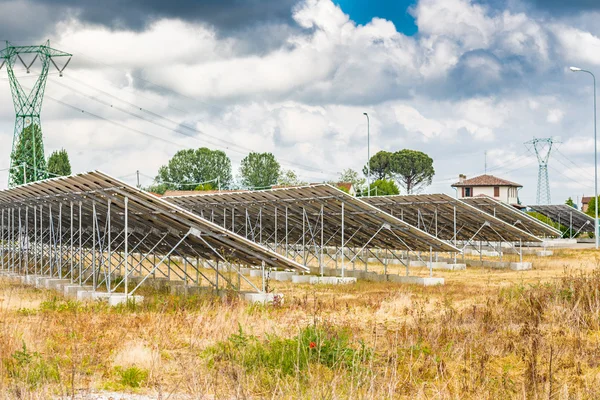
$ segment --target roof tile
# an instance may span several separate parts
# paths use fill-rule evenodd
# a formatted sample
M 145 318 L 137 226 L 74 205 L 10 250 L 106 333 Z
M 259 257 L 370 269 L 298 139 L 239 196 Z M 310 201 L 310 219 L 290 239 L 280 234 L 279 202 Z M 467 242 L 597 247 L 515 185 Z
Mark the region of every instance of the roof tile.
M 451 185 L 452 187 L 475 186 L 504 186 L 523 187 L 520 184 L 499 178 L 492 175 L 488 175 L 484 174 L 470 179 L 466 179 L 462 182 L 457 182 Z

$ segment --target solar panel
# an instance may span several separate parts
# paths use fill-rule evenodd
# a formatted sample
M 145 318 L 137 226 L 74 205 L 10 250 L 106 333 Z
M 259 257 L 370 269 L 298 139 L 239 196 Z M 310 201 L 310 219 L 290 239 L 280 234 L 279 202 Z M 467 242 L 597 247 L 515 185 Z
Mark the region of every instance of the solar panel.
M 524 241 L 540 241 L 540 239 L 477 208 L 444 194 L 423 194 L 419 195 L 399 195 L 361 198 L 366 202 L 379 208 L 441 239 L 450 241 L 455 239 L 462 241 L 468 240 L 513 242 Z
M 527 206 L 532 210 L 541 214 L 549 218 L 553 221 L 567 227 L 572 227 L 573 230 L 577 232 L 583 232 L 594 233 L 594 218 L 566 204 L 560 204 L 558 205 L 533 205 Z
M 455 247 L 363 201 L 327 184 L 317 184 L 308 186 L 272 189 L 259 191 L 227 192 L 167 197 L 165 199 L 239 234 L 262 243 L 270 241 L 280 242 L 286 237 L 288 246 L 293 243 L 302 244 L 311 238 L 314 244 L 321 243 L 325 246 L 369 247 L 384 249 L 424 251 L 439 251 L 454 252 L 459 251 Z M 340 233 L 343 225 L 345 233 L 344 239 Z
M 85 259 L 90 256 L 84 267 L 91 263 L 109 279 L 117 261 L 120 269 L 124 263 L 141 270 L 151 263 L 154 275 L 157 271 L 156 260 L 168 260 L 170 265 L 179 265 L 171 257 L 185 260 L 186 268 L 196 264 L 198 260 L 217 262 L 233 265 L 260 265 L 264 263 L 268 267 L 306 271 L 306 267 L 299 263 L 219 226 L 171 203 L 129 185 L 101 172 L 97 171 L 66 177 L 49 179 L 0 191 L 2 263 L 8 262 L 7 257 L 19 256 L 19 267 L 32 263 L 34 270 L 52 274 L 74 273 L 65 267 L 74 259 Z M 168 270 L 182 279 L 192 278 L 182 267 Z M 138 256 L 139 262 L 130 260 L 134 253 Z M 223 274 L 221 279 L 227 279 Z
M 461 201 L 478 208 L 504 221 L 538 237 L 559 237 L 563 235 L 559 230 L 523 212 L 508 204 L 486 196 L 463 198 Z

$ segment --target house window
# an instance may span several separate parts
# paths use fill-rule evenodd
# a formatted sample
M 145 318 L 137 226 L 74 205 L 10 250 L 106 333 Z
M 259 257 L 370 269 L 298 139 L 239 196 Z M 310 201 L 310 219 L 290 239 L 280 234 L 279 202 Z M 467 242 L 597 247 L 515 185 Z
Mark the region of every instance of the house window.
M 472 188 L 468 187 L 464 188 L 464 197 L 472 197 Z
M 494 186 L 494 197 L 499 197 L 500 195 L 500 189 L 497 185 L 495 188 Z

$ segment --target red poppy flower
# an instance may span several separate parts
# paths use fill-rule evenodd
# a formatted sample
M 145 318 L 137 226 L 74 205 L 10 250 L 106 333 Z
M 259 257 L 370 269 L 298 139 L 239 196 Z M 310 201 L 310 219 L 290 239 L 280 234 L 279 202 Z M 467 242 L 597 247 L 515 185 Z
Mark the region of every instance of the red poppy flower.
M 314 342 L 310 342 L 309 347 L 310 349 L 311 347 L 311 349 L 316 347 L 316 343 Z

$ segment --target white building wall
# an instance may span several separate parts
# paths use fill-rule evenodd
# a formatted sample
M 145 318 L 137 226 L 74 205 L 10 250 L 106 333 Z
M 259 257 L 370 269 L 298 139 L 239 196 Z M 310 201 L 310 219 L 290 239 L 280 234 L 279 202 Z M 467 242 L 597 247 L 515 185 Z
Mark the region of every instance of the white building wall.
M 472 198 L 481 195 L 485 195 L 507 203 L 512 204 L 518 204 L 518 192 L 517 188 L 504 186 L 499 186 L 499 196 L 494 196 L 494 186 L 473 186 L 472 189 Z M 458 194 L 459 198 L 463 198 L 463 188 L 458 188 Z

